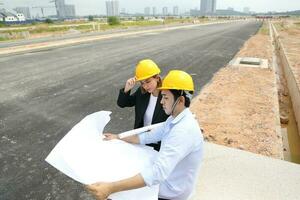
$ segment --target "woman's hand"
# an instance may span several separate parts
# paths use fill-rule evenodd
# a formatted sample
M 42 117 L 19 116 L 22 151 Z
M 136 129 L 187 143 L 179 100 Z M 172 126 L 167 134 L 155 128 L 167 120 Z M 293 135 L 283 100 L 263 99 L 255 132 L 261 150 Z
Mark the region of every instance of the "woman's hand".
M 132 78 L 131 78 L 127 80 L 125 85 L 124 92 L 126 93 L 132 89 L 135 85 L 136 81 L 136 78 L 134 77 Z
M 88 191 L 92 193 L 96 198 L 98 200 L 106 200 L 108 197 L 112 192 L 112 185 L 110 183 L 106 183 L 98 182 L 100 183 L 90 184 L 92 185 L 87 185 L 87 187 Z
M 120 139 L 118 135 L 119 134 L 106 133 L 102 134 L 105 136 L 104 139 L 104 140 L 109 141 L 107 140 Z

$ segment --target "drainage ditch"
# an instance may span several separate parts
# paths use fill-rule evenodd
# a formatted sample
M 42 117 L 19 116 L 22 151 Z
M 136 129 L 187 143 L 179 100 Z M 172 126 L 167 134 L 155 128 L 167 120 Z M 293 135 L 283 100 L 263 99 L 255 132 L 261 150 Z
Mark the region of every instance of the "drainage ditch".
M 297 125 L 292 104 L 287 85 L 287 82 L 284 74 L 283 63 L 281 62 L 279 53 L 273 47 L 273 65 L 277 73 L 277 83 L 280 114 L 281 129 L 283 141 L 283 148 L 284 160 L 300 164 L 300 133 L 297 127 Z M 274 44 L 273 34 L 271 33 L 272 40 Z M 271 28 L 270 26 L 270 30 L 272 30 Z

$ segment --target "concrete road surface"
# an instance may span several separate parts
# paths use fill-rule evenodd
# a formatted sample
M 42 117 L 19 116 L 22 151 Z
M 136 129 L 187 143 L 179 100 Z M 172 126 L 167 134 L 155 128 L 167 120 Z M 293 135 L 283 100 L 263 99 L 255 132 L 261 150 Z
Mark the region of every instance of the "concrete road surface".
M 164 76 L 170 69 L 182 69 L 192 74 L 195 81 L 196 90 L 200 91 L 203 86 L 209 82 L 215 72 L 228 63 L 247 39 L 257 31 L 261 24 L 257 22 L 246 21 L 226 24 L 217 24 L 150 34 L 122 37 L 83 44 L 18 55 L 0 56 L 0 196 L 0 200 L 29 199 L 39 200 L 46 199 L 93 199 L 84 189 L 83 185 L 76 183 L 47 164 L 44 159 L 56 144 L 70 129 L 74 125 L 86 115 L 101 110 L 112 110 L 112 120 L 106 130 L 115 133 L 132 129 L 134 121 L 134 109 L 121 109 L 117 107 L 116 102 L 118 91 L 129 77 L 133 76 L 135 65 L 140 59 L 151 58 L 161 67 Z

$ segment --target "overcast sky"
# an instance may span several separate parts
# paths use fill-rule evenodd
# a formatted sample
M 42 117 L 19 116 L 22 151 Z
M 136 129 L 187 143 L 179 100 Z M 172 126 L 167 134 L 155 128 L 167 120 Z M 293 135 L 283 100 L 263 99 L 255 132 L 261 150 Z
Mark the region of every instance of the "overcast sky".
M 277 11 L 300 10 L 300 0 L 217 0 L 217 9 L 226 9 L 229 7 L 231 7 L 238 11 L 242 11 L 244 7 L 250 7 L 250 11 L 260 12 Z M 200 0 L 119 0 L 120 10 L 123 8 L 130 13 L 137 13 L 135 12 L 144 13 L 144 8 L 148 6 L 153 7 L 153 6 L 157 7 L 157 12 L 161 13 L 161 8 L 165 6 L 169 8 L 169 12 L 171 12 L 173 6 L 178 6 L 180 13 L 183 12 L 188 11 L 195 8 L 200 9 Z M 105 7 L 105 0 L 65 0 L 66 4 L 75 4 L 76 13 L 77 15 L 102 14 L 106 14 Z M 50 6 L 55 4 L 50 2 L 49 4 L 50 0 L 0 0 L 5 5 L 0 5 L 2 7 L 9 9 L 19 6 L 26 6 L 30 7 L 37 6 Z M 52 8 L 48 8 L 47 10 L 45 9 L 46 14 L 51 14 L 56 11 Z M 41 11 L 37 9 L 33 9 L 31 14 L 34 14 Z

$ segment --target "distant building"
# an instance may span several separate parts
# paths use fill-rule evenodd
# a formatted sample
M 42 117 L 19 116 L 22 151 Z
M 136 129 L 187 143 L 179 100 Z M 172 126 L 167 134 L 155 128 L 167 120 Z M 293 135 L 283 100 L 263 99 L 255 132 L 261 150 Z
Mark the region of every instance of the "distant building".
M 156 16 L 157 14 L 156 7 L 152 7 L 152 12 L 153 16 Z
M 200 11 L 196 9 L 191 9 L 189 14 L 191 15 L 189 16 L 200 16 Z
M 4 22 L 17 22 L 18 20 L 17 16 L 16 16 L 12 13 L 8 12 L 4 10 L 1 10 L 0 13 Z
M 149 16 L 150 14 L 150 7 L 145 7 L 144 10 L 144 15 Z
M 27 19 L 31 19 L 31 16 L 29 7 L 16 7 L 14 10 L 18 13 L 22 13 L 25 17 Z
M 120 15 L 119 8 L 119 2 L 115 0 L 110 0 L 112 1 L 106 1 L 106 8 L 107 16 L 118 16 Z
M 217 4 L 216 0 L 201 0 L 200 10 L 201 14 L 209 14 L 216 13 L 216 2 Z
M 174 16 L 178 16 L 179 14 L 179 10 L 178 6 L 174 6 L 173 9 L 173 14 Z
M 0 16 L 1 20 L 0 21 L 9 22 L 22 22 L 26 21 L 26 19 L 23 13 L 16 13 L 16 14 L 9 12 L 4 9 L 0 9 Z
M 26 21 L 26 18 L 23 13 L 17 13 L 16 16 L 18 20 L 18 21 L 22 22 Z
M 234 8 L 230 7 L 228 7 L 227 10 L 232 11 L 234 11 Z
M 244 7 L 243 12 L 249 14 L 250 12 L 250 8 L 248 7 Z
M 55 5 L 57 13 L 58 18 L 64 18 L 66 17 L 65 12 L 65 1 L 63 0 L 55 0 Z
M 68 17 L 75 17 L 75 5 L 65 5 L 65 16 Z
M 65 4 L 65 0 L 54 0 L 58 18 L 65 18 L 74 17 L 76 16 L 75 9 L 75 5 L 69 5 Z
M 3 22 L 5 17 L 5 16 L 0 13 L 0 22 Z
M 169 15 L 168 14 L 168 8 L 167 7 L 163 7 L 162 12 L 163 16 Z

